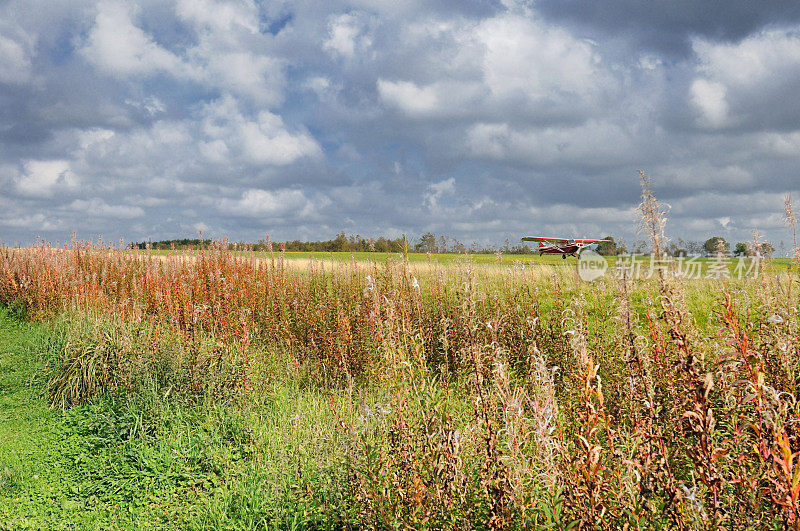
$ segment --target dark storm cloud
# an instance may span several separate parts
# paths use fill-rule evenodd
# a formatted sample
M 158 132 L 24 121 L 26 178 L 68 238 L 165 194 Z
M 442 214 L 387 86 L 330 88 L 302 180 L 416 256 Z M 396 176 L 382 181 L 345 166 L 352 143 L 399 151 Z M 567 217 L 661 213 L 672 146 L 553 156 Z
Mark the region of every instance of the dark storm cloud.
M 685 55 L 691 53 L 691 38 L 697 36 L 715 41 L 735 42 L 756 31 L 772 25 L 782 26 L 794 24 L 800 21 L 800 2 L 784 0 L 765 0 L 756 2 L 745 0 L 657 0 L 645 2 L 637 0 L 537 0 L 535 8 L 549 20 L 560 23 L 577 24 L 584 30 L 601 35 L 617 35 L 621 33 L 630 36 L 632 45 L 637 48 L 642 47 L 672 55 Z

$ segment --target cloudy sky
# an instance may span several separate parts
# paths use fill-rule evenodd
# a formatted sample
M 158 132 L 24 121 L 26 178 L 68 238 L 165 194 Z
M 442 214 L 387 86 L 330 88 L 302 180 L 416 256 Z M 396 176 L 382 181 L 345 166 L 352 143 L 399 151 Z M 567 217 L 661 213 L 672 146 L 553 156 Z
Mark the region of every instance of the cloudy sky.
M 637 168 L 648 170 L 659 198 L 670 205 L 668 232 L 675 238 L 704 239 L 716 233 L 735 241 L 747 239 L 754 227 L 775 243 L 791 239 L 782 221 L 783 198 L 791 190 L 800 204 L 800 2 L 796 0 L 532 0 L 383 0 L 262 2 L 207 0 L 74 1 L 0 0 L 0 239 L 7 243 L 78 236 L 133 240 L 193 237 L 201 228 L 206 235 L 253 241 L 270 232 L 273 239 L 323 239 L 342 231 L 370 236 L 436 232 L 468 241 L 497 242 L 533 234 L 637 238 L 633 212 L 638 200 Z

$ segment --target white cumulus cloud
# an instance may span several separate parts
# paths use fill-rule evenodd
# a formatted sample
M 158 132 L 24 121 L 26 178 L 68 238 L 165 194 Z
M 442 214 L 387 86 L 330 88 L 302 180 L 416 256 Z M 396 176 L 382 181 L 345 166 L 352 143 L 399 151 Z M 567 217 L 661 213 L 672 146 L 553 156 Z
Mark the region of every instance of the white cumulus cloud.
M 484 21 L 476 29 L 475 36 L 484 48 L 483 67 L 486 82 L 494 95 L 501 97 L 519 97 L 535 101 L 546 99 L 560 99 L 560 94 L 569 94 L 587 98 L 593 95 L 603 74 L 600 64 L 600 56 L 590 42 L 576 38 L 564 29 L 545 25 L 529 18 L 514 14 L 504 14 Z
M 704 127 L 714 129 L 724 127 L 729 121 L 729 106 L 726 99 L 727 89 L 723 84 L 705 79 L 696 79 L 692 84 L 690 89 L 691 95 L 691 102 L 699 114 L 698 120 L 698 124 Z
M 348 58 L 352 57 L 357 53 L 363 53 L 373 44 L 370 30 L 364 15 L 359 13 L 348 13 L 332 16 L 328 24 L 329 35 L 323 44 L 323 48 L 333 55 L 337 55 Z
M 699 112 L 700 119 L 698 125 L 712 129 L 740 125 L 744 127 L 771 127 L 784 128 L 800 120 L 800 107 L 796 97 L 800 87 L 800 28 L 789 30 L 768 30 L 758 32 L 738 42 L 730 43 L 696 39 L 692 45 L 698 61 L 695 69 L 697 76 L 690 88 L 690 101 Z
M 22 171 L 17 180 L 16 187 L 18 192 L 25 196 L 38 197 L 50 197 L 58 191 L 69 191 L 75 189 L 79 183 L 79 178 L 71 170 L 69 160 L 27 160 L 22 163 Z
M 30 42 L 21 43 L 5 35 L 0 34 L 0 83 L 19 84 L 26 83 L 31 77 L 32 72 L 31 57 L 31 49 Z
M 233 152 L 244 158 L 249 163 L 281 166 L 290 164 L 304 157 L 319 157 L 323 151 L 311 135 L 302 131 L 290 132 L 280 116 L 267 111 L 262 111 L 253 119 L 244 116 L 239 109 L 236 101 L 230 97 L 225 97 L 206 106 L 203 112 L 202 129 L 205 137 L 203 146 L 204 152 L 212 160 L 218 160 L 221 156 Z
M 150 35 L 134 24 L 131 11 L 128 4 L 112 1 L 99 4 L 94 26 L 92 27 L 85 44 L 80 51 L 87 60 L 98 68 L 111 74 L 125 77 L 137 75 L 150 75 L 161 71 L 179 75 L 187 72 L 187 68 L 177 56 L 157 44 Z
M 285 189 L 272 191 L 259 189 L 249 189 L 244 192 L 239 200 L 227 199 L 221 202 L 220 210 L 229 215 L 245 217 L 254 217 L 273 218 L 283 216 L 290 216 L 294 218 L 301 214 L 306 213 L 312 208 L 312 204 L 302 191 L 298 190 Z
M 200 30 L 219 32 L 229 32 L 242 29 L 252 34 L 258 33 L 258 13 L 255 4 L 250 0 L 245 0 L 234 2 L 207 0 L 177 0 L 176 5 L 176 10 L 179 16 L 185 20 L 190 21 Z
M 145 216 L 145 211 L 139 206 L 107 204 L 104 200 L 96 198 L 87 200 L 79 199 L 73 201 L 68 207 L 72 210 L 78 212 L 88 217 L 95 217 L 121 219 L 133 219 Z
M 421 115 L 428 114 L 438 109 L 441 103 L 438 96 L 436 88 L 431 86 L 423 87 L 419 87 L 412 82 L 406 81 L 392 82 L 384 80 L 378 80 L 377 86 L 380 96 L 387 102 L 412 115 Z

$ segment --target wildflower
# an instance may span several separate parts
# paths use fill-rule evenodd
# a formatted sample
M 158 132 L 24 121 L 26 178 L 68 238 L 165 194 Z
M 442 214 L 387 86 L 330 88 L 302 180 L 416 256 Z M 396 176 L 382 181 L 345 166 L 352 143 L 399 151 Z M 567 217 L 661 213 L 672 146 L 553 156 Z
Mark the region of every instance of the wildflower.
M 696 486 L 690 489 L 684 484 L 679 485 L 683 491 L 685 499 L 691 503 L 696 502 Z
M 772 314 L 766 321 L 772 324 L 780 324 L 784 322 L 784 320 L 781 316 L 777 314 Z
M 412 276 L 412 288 L 417 289 L 415 290 L 420 290 L 420 287 L 416 278 L 417 277 Z
M 694 483 L 690 489 L 685 484 L 681 483 L 680 486 L 683 492 L 685 499 L 694 512 L 700 515 L 705 519 L 707 516 L 702 500 L 697 497 L 697 485 Z
M 512 398 L 509 402 L 507 407 L 510 411 L 514 413 L 515 416 L 522 416 L 523 412 L 523 407 L 520 401 L 516 398 Z
M 364 294 L 365 296 L 369 293 L 373 292 L 374 291 L 374 287 L 373 280 L 371 276 L 372 275 L 367 275 L 365 279 L 367 282 L 367 284 L 364 290 Z

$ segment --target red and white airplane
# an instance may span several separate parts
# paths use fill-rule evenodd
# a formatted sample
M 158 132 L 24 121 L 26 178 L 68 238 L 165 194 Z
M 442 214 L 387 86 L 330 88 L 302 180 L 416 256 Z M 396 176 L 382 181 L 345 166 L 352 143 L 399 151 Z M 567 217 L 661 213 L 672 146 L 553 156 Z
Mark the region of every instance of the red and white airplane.
M 535 237 L 523 237 L 522 241 L 531 241 L 540 242 L 537 251 L 540 255 L 547 254 L 562 254 L 563 260 L 568 255 L 574 256 L 580 259 L 580 253 L 582 249 L 592 244 L 608 242 L 612 240 L 604 239 L 600 240 L 596 239 L 573 239 L 557 238 Z

